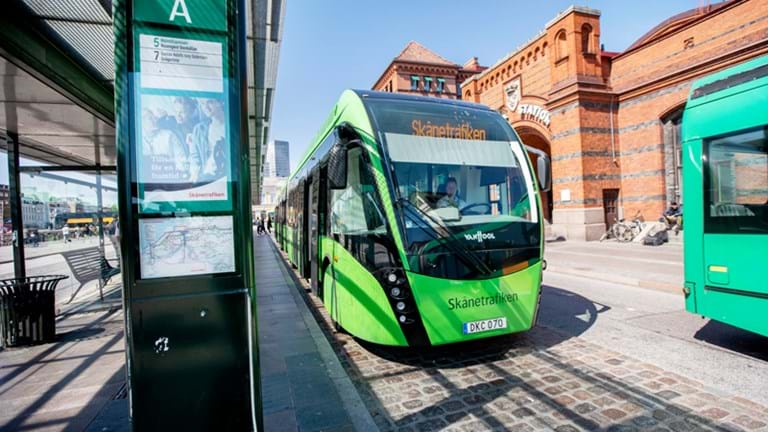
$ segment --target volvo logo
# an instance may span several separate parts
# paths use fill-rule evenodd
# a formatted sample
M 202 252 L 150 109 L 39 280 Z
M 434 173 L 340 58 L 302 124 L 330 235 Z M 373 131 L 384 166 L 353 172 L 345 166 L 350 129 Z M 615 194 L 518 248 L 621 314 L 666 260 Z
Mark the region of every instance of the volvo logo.
M 479 230 L 475 233 L 471 234 L 464 234 L 465 239 L 470 241 L 474 241 L 481 242 L 485 240 L 495 240 L 495 235 L 492 233 L 483 233 L 483 232 Z

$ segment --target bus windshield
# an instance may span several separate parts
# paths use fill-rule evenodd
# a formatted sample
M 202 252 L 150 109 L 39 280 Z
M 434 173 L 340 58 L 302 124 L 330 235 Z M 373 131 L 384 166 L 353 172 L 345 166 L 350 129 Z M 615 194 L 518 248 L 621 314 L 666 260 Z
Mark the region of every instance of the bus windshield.
M 530 204 L 533 194 L 532 183 L 525 177 L 528 172 L 525 168 L 521 147 L 516 142 L 488 141 L 426 137 L 387 133 L 386 137 L 390 159 L 393 163 L 399 196 L 426 213 L 429 221 L 448 226 L 470 225 L 491 222 L 537 222 L 536 207 Z
M 539 249 L 540 227 L 533 178 L 524 149 L 509 125 L 497 112 L 460 104 L 407 100 L 371 100 L 367 102 L 391 170 L 394 194 L 409 255 L 451 254 L 466 258 L 462 264 L 471 271 L 484 273 L 475 267 L 495 260 L 475 252 L 496 250 L 531 249 L 520 256 L 530 256 Z M 499 262 L 509 263 L 508 259 L 501 257 Z

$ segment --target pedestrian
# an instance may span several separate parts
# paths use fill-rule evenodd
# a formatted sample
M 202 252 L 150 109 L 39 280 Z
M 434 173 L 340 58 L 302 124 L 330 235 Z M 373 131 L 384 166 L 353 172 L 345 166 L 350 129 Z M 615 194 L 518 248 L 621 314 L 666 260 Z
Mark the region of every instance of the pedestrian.
M 69 225 L 64 225 L 62 229 L 62 235 L 65 243 L 71 242 L 70 235 L 70 230 L 68 226 Z
M 660 221 L 665 223 L 667 230 L 674 230 L 676 236 L 682 228 L 682 208 L 674 201 L 670 203 L 670 207 L 664 212 Z
M 257 234 L 260 235 L 264 235 L 265 233 L 264 221 L 260 218 L 258 222 L 257 229 Z
M 267 233 L 271 235 L 272 221 L 271 217 L 268 217 L 267 222 L 266 229 L 267 227 Z

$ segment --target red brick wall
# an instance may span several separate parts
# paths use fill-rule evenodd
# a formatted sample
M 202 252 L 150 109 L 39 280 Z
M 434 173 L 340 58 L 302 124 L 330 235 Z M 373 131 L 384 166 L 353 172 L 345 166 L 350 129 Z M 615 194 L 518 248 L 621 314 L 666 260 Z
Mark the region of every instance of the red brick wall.
M 641 47 L 621 54 L 613 60 L 610 82 L 619 99 L 618 123 L 621 154 L 620 164 L 622 176 L 621 189 L 625 215 L 632 215 L 639 209 L 647 219 L 656 219 L 667 205 L 664 172 L 663 133 L 661 120 L 664 115 L 685 103 L 692 81 L 698 78 L 768 51 L 768 0 L 733 1 L 734 2 L 682 29 Z
M 524 103 L 544 104 L 551 112 L 551 126 L 547 129 L 537 125 L 550 146 L 553 163 L 554 208 L 602 207 L 602 190 L 610 188 L 620 188 L 624 214 L 629 218 L 639 210 L 647 220 L 655 220 L 667 204 L 663 120 L 665 115 L 683 106 L 694 79 L 768 52 L 768 0 L 735 0 L 727 4 L 694 13 L 665 27 L 637 47 L 618 55 L 584 54 L 582 48 L 582 32 L 585 23 L 591 27 L 590 46 L 597 51 L 600 46 L 600 24 L 598 15 L 572 11 L 551 22 L 545 32 L 512 55 L 462 85 L 468 98 L 505 112 L 504 86 L 512 79 L 520 76 Z M 516 113 L 506 113 L 517 130 L 531 126 Z M 564 189 L 570 190 L 571 200 L 563 203 L 559 197 Z M 560 31 L 566 34 L 565 43 L 557 42 Z M 539 55 L 533 54 L 537 46 Z

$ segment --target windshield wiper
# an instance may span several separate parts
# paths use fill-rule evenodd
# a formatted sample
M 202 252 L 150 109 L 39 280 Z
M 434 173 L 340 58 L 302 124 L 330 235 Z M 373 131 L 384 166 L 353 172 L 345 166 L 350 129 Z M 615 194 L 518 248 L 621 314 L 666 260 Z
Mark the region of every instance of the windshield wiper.
M 448 239 L 452 236 L 451 231 L 439 220 L 405 198 L 399 198 L 397 201 L 401 208 L 405 208 L 404 203 L 410 209 L 425 217 L 439 227 L 439 230 L 432 227 L 432 231 L 425 229 L 422 221 L 418 221 L 418 226 L 435 240 L 442 244 L 446 248 L 460 256 L 466 264 L 480 269 L 484 274 L 491 274 L 493 271 L 485 262 L 459 242 L 453 242 Z

